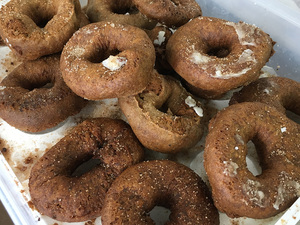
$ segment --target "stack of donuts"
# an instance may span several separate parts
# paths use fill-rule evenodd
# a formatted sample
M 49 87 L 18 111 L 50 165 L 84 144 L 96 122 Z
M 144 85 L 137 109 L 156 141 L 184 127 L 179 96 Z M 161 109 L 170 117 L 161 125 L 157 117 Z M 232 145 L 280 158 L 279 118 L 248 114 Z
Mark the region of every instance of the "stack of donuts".
M 204 17 L 196 0 L 161 1 L 133 0 L 89 0 L 86 7 L 82 9 L 79 0 L 12 0 L 0 9 L 0 37 L 22 63 L 5 77 L 0 84 L 0 117 L 9 124 L 25 132 L 46 132 L 71 116 L 78 114 L 88 103 L 116 97 L 126 121 L 109 118 L 88 118 L 77 125 L 63 138 L 45 153 L 32 168 L 29 180 L 29 188 L 32 202 L 39 212 L 59 221 L 76 222 L 89 220 L 101 216 L 102 224 L 155 224 L 148 213 L 157 205 L 171 209 L 168 224 L 219 224 L 219 211 L 224 212 L 230 217 L 269 218 L 287 209 L 300 194 L 300 125 L 288 118 L 285 113 L 286 109 L 300 115 L 300 84 L 287 78 L 260 78 L 262 68 L 274 53 L 274 42 L 269 35 L 256 26 L 241 22 L 236 23 L 212 17 Z M 210 187 L 190 168 L 172 160 L 147 160 L 144 150 L 170 154 L 184 152 L 193 147 L 203 138 L 207 129 L 204 164 Z M 248 141 L 253 141 L 258 152 L 263 173 L 255 177 L 248 169 L 246 162 Z M 230 105 L 213 116 L 209 115 L 205 103 L 212 99 L 219 99 L 238 88 L 243 89 L 233 94 Z M 98 161 L 93 168 L 82 174 L 75 174 L 76 168 L 90 160 Z

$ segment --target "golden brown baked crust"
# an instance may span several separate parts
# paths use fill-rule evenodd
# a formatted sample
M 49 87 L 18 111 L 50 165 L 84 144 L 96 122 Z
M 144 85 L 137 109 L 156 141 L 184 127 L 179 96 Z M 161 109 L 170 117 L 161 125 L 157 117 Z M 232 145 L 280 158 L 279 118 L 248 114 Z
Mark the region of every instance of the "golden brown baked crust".
M 197 174 L 187 167 L 181 164 L 166 160 L 158 160 L 154 161 L 148 161 L 137 164 L 125 170 L 114 182 L 110 188 L 106 196 L 101 219 L 103 225 L 114 224 L 132 224 L 143 225 L 154 224 L 149 214 L 153 207 L 159 205 L 170 209 L 171 213 L 168 224 L 181 225 L 185 224 L 202 225 L 206 225 L 219 224 L 219 214 L 212 202 L 209 191 L 205 184 Z
M 106 21 L 115 23 L 126 24 L 134 26 L 145 29 L 152 29 L 156 25 L 157 21 L 148 18 L 140 12 L 137 9 L 131 0 L 89 0 L 87 5 L 86 12 L 91 22 L 95 22 Z
M 219 112 L 210 122 L 209 128 L 209 132 L 206 138 L 204 157 L 204 164 L 212 190 L 214 202 L 217 208 L 231 217 L 267 218 L 275 215 L 285 210 L 296 200 L 299 195 L 300 175 L 300 125 L 292 121 L 274 107 L 258 102 L 246 102 L 232 105 Z M 254 143 L 262 170 L 261 174 L 255 176 L 248 170 L 246 162 L 247 150 L 247 144 L 250 140 Z
M 200 17 L 192 20 L 178 29 L 171 37 L 168 42 L 166 49 L 166 53 L 167 59 L 176 72 L 192 87 L 190 91 L 195 94 L 207 98 L 217 98 L 228 91 L 249 83 L 255 80 L 259 77 L 261 68 L 263 67 L 273 53 L 273 42 L 271 38 L 259 28 L 242 22 L 235 23 L 216 18 L 208 17 Z
M 192 95 L 185 90 L 178 81 L 170 77 L 160 75 L 156 72 L 154 72 L 152 80 L 146 89 L 141 93 L 137 95 L 119 98 L 119 104 L 130 125 L 138 138 L 145 147 L 159 152 L 170 153 L 174 153 L 188 149 L 194 146 L 201 138 L 203 133 L 205 114 L 203 106 L 199 101 L 194 99 Z
M 108 98 L 112 98 L 136 94 L 144 90 L 150 80 L 155 60 L 155 52 L 154 47 L 146 33 L 139 28 L 128 25 L 124 25 L 107 22 L 99 22 L 85 26 L 75 33 L 65 46 L 62 53 L 61 60 L 61 68 L 64 79 L 66 83 L 76 94 L 87 99 L 94 100 L 98 100 Z M 106 66 L 103 62 L 108 62 Z
M 53 56 L 43 57 L 37 60 L 24 62 L 17 67 L 1 81 L 0 102 L 0 117 L 11 125 L 23 131 L 30 132 L 39 132 L 55 126 L 69 117 L 78 113 L 87 103 L 87 101 L 78 96 L 71 91 L 64 82 L 59 67 L 60 64 L 59 55 L 51 55 Z
M 178 27 L 186 23 L 191 19 L 202 15 L 201 9 L 198 3 L 194 0 L 179 0 L 175 1 L 171 0 L 158 0 L 154 1 L 150 0 L 132 0 L 136 6 L 139 10 L 141 12 L 149 18 L 156 20 L 163 24 L 167 25 L 169 27 Z
M 268 77 L 264 78 L 261 78 L 253 82 L 248 85 L 243 87 L 240 91 L 234 93 L 230 100 L 230 104 L 234 104 L 242 102 L 261 102 L 276 107 L 280 111 L 284 113 L 288 110 L 300 115 L 300 83 L 291 79 L 282 77 Z
M 45 55 L 56 53 L 61 51 L 64 45 L 72 35 L 79 27 L 87 24 L 88 20 L 81 10 L 81 8 L 79 0 L 12 0 L 0 9 L 0 34 L 10 48 L 16 56 L 23 60 L 33 60 Z
M 126 168 L 131 165 L 141 161 L 143 156 L 143 149 L 130 128 L 124 121 L 105 118 L 88 119 L 76 127 L 72 131 L 46 152 L 32 168 L 29 181 L 29 188 L 32 201 L 39 212 L 60 221 L 73 222 L 89 220 L 100 216 L 104 198 L 108 189 L 115 178 Z M 99 161 L 95 167 L 79 176 L 72 175 L 77 167 L 90 159 Z

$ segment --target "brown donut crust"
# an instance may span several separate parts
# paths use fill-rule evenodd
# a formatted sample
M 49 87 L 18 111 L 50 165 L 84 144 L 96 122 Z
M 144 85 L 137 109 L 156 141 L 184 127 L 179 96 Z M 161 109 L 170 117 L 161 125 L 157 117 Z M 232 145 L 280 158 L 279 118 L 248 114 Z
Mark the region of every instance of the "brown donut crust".
M 150 30 L 146 30 L 147 33 L 155 48 L 156 58 L 155 64 L 154 67 L 160 74 L 169 74 L 174 71 L 173 70 L 166 58 L 166 46 L 168 41 L 172 34 L 172 32 L 168 27 L 161 25 L 157 25 L 157 26 Z
M 219 224 L 219 214 L 212 202 L 210 194 L 206 185 L 197 174 L 187 167 L 181 164 L 172 161 L 164 160 L 156 160 L 154 161 L 148 161 L 137 164 L 125 170 L 113 183 L 106 196 L 101 219 L 103 225 L 114 224 L 132 224 L 143 225 L 154 224 L 148 213 L 157 205 L 163 206 L 169 208 L 171 212 L 170 218 L 166 225 L 188 224 L 195 225 L 199 224 L 204 225 Z
M 4 41 L 0 35 L 0 46 L 4 46 L 5 45 Z
M 240 91 L 234 93 L 230 100 L 229 104 L 234 104 L 242 102 L 260 102 L 276 107 L 280 111 L 284 113 L 288 110 L 300 115 L 300 106 L 299 102 L 300 96 L 300 83 L 294 80 L 288 78 L 282 77 L 264 77 L 266 78 L 261 78 L 253 82 L 248 85 L 243 87 Z
M 22 60 L 34 60 L 42 56 L 60 52 L 63 48 L 64 45 L 72 35 L 79 27 L 87 24 L 88 20 L 82 11 L 79 0 L 52 0 L 48 1 L 44 0 L 12 0 L 2 7 L 0 11 L 0 34 L 15 55 Z M 47 24 L 42 23 L 47 22 Z
M 139 28 L 128 25 L 124 25 L 107 22 L 100 22 L 87 25 L 74 34 L 63 49 L 61 60 L 61 68 L 64 80 L 69 87 L 77 94 L 82 97 L 92 100 L 98 100 L 108 98 L 113 98 L 135 94 L 144 90 L 150 80 L 155 60 L 155 52 L 154 47 L 146 33 Z M 104 66 L 101 60 L 105 60 L 109 55 L 113 55 L 118 58 L 127 60 L 123 66 L 116 70 L 112 70 Z
M 78 125 L 68 134 L 42 156 L 36 164 L 32 168 L 29 180 L 29 188 L 32 201 L 39 212 L 50 217 L 60 221 L 71 222 L 78 222 L 96 218 L 101 215 L 101 211 L 105 196 L 108 189 L 115 178 L 126 168 L 131 165 L 141 161 L 143 156 L 143 149 L 130 128 L 124 121 L 105 118 L 96 118 L 87 120 Z M 72 174 L 77 167 L 90 159 L 98 159 L 101 163 L 80 176 L 72 176 Z
M 217 98 L 230 90 L 247 84 L 259 78 L 261 68 L 263 67 L 273 53 L 273 45 L 274 43 L 270 37 L 260 29 L 252 25 L 241 22 L 235 23 L 220 19 L 211 17 L 200 17 L 192 20 L 178 29 L 171 37 L 168 42 L 166 49 L 167 60 L 173 68 L 189 85 L 194 87 L 190 91 L 196 95 L 206 98 Z
M 148 18 L 136 9 L 136 8 L 131 0 L 89 0 L 87 5 L 86 12 L 91 22 L 96 22 L 105 21 L 122 24 L 126 24 L 138 27 L 144 29 L 152 29 L 157 23 L 157 21 Z
M 300 174 L 300 125 L 292 121 L 273 107 L 259 102 L 245 102 L 232 105 L 219 112 L 210 122 L 209 128 L 209 132 L 206 138 L 204 157 L 204 164 L 212 190 L 213 198 L 217 208 L 231 217 L 246 217 L 262 219 L 274 216 L 288 208 L 297 198 L 299 194 Z M 261 174 L 255 176 L 248 170 L 246 162 L 247 148 L 247 144 L 250 139 L 254 143 L 259 159 L 262 170 Z
M 167 25 L 169 27 L 179 27 L 186 23 L 191 19 L 202 15 L 201 7 L 199 5 L 195 0 L 179 0 L 175 1 L 171 0 L 154 0 L 156 1 L 150 0 L 133 0 L 134 3 L 139 10 L 148 17 L 158 21 L 163 24 Z
M 69 117 L 78 113 L 87 103 L 87 101 L 78 96 L 71 91 L 64 82 L 59 68 L 60 62 L 59 55 L 51 55 L 53 56 L 43 57 L 34 61 L 28 61 L 21 64 L 5 77 L 0 84 L 1 85 L 0 98 L 0 117 L 11 125 L 23 131 L 30 132 L 39 132 L 55 126 Z
M 161 75 L 156 72 L 154 72 L 152 80 L 149 84 L 145 91 L 137 95 L 119 98 L 119 103 L 120 107 L 127 119 L 135 134 L 144 146 L 152 150 L 165 153 L 174 153 L 188 149 L 194 146 L 202 137 L 204 127 L 205 111 L 201 103 L 193 98 L 192 95 L 185 90 L 178 81 L 170 77 Z M 185 102 L 188 97 L 194 99 L 196 106 L 203 110 L 202 115 L 198 115 L 194 109 L 185 103 Z

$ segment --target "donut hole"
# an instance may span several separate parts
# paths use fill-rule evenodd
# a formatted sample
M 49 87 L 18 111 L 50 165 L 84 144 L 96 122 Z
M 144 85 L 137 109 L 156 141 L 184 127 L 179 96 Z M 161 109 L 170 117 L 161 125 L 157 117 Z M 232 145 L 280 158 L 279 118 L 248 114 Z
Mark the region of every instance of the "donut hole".
M 99 63 L 101 63 L 110 56 L 115 56 L 119 54 L 121 52 L 117 49 L 109 49 L 108 47 L 104 48 L 103 47 L 101 48 L 96 48 L 94 52 L 92 53 L 88 59 L 88 61 L 89 61 L 96 64 Z
M 154 222 L 157 225 L 162 225 L 166 224 L 169 220 L 170 214 L 171 214 L 171 210 L 163 206 L 157 205 L 149 212 L 150 217 Z
M 82 163 L 78 166 L 76 168 L 72 173 L 71 176 L 74 177 L 79 177 L 86 173 L 90 171 L 94 168 L 101 164 L 101 163 L 100 159 L 91 158 L 87 160 Z
M 25 81 L 20 84 L 21 87 L 29 91 L 32 91 L 36 89 L 42 89 L 42 88 L 46 89 L 50 89 L 54 87 L 54 81 L 53 81 L 50 79 L 41 79 L 41 80 L 27 81 L 27 82 Z
M 260 165 L 260 162 L 256 147 L 254 143 L 250 139 L 247 144 L 247 149 L 246 162 L 248 170 L 255 176 L 261 175 L 262 173 L 262 169 Z
M 300 115 L 297 114 L 292 111 L 288 110 L 286 110 L 286 116 L 293 121 L 299 124 L 300 124 Z
M 49 21 L 51 21 L 54 16 L 55 16 L 56 12 L 54 10 L 52 11 L 48 9 L 44 9 L 37 6 L 36 9 L 31 10 L 34 12 L 30 12 L 30 15 L 28 15 L 33 21 L 36 25 L 38 27 L 42 29 L 43 28 L 45 28 Z M 42 12 L 44 13 L 41 13 Z
M 115 1 L 112 1 L 111 10 L 113 13 L 118 14 L 137 14 L 139 12 L 137 8 L 133 5 L 132 6 L 131 1 L 124 1 L 119 0 Z
M 224 58 L 229 55 L 231 50 L 230 49 L 228 46 L 212 46 L 214 47 L 209 47 L 206 53 L 206 54 L 210 56 L 214 56 L 218 58 Z
M 173 114 L 172 110 L 169 108 L 169 106 L 168 102 L 165 102 L 161 105 L 162 106 L 158 108 L 159 111 L 164 113 Z

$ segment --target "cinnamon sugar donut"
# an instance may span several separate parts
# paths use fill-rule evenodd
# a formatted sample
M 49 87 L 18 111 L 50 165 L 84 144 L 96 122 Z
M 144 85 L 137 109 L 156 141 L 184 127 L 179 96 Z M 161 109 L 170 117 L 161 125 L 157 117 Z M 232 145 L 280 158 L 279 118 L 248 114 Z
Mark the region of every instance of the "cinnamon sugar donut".
M 171 0 L 155 0 L 157 1 L 149 0 L 132 0 L 140 12 L 141 12 L 149 18 L 156 20 L 170 27 L 178 27 L 186 23 L 191 19 L 202 15 L 201 9 L 198 3 L 194 0 L 179 0 L 175 1 Z
M 60 52 L 67 41 L 78 28 L 88 23 L 87 17 L 82 13 L 80 3 L 78 0 L 12 0 L 0 9 L 0 35 L 16 56 L 23 60 L 33 60 L 45 55 Z
M 200 177 L 189 168 L 181 164 L 166 160 L 158 160 L 154 161 L 148 161 L 137 164 L 125 170 L 113 183 L 106 196 L 101 218 L 103 225 L 116 224 L 134 224 L 143 225 L 154 224 L 148 213 L 157 205 L 169 208 L 171 212 L 169 220 L 166 224 L 181 225 L 206 225 L 219 224 L 219 216 L 218 212 L 213 204 L 207 187 Z
M 115 178 L 126 168 L 140 161 L 143 155 L 143 151 L 142 147 L 132 132 L 129 126 L 124 121 L 106 118 L 88 119 L 76 127 L 72 131 L 46 152 L 32 168 L 29 180 L 29 189 L 32 201 L 37 210 L 41 213 L 59 221 L 74 222 L 84 221 L 95 218 L 101 215 L 101 211 L 105 196 L 108 189 Z M 77 169 L 80 165 L 90 160 L 98 161 L 94 167 L 83 174 L 75 175 Z
M 21 64 L 5 77 L 0 84 L 0 117 L 11 125 L 23 131 L 30 132 L 38 132 L 55 126 L 69 117 L 78 113 L 86 105 L 87 101 L 76 95 L 67 87 L 62 78 L 59 66 L 60 64 L 59 55 L 51 55 L 53 56 L 43 57 L 34 61 L 28 61 Z
M 255 81 L 244 87 L 239 91 L 234 93 L 230 101 L 230 104 L 233 104 L 241 102 L 261 102 L 275 107 L 281 112 L 285 113 L 287 109 L 299 115 L 300 115 L 300 106 L 299 102 L 300 96 L 300 83 L 291 79 L 282 77 L 267 77 L 265 78 L 261 78 Z
M 64 79 L 66 83 L 76 94 L 87 99 L 94 100 L 98 100 L 108 98 L 112 98 L 136 94 L 144 90 L 150 80 L 150 75 L 153 69 L 155 58 L 155 52 L 154 47 L 146 33 L 139 28 L 128 25 L 124 25 L 107 22 L 99 22 L 85 26 L 75 33 L 63 49 L 61 60 L 61 68 Z
M 123 24 L 126 24 L 134 26 L 145 29 L 152 29 L 156 25 L 157 21 L 148 18 L 140 12 L 137 9 L 131 0 L 89 0 L 87 6 L 86 12 L 91 22 L 95 22 L 106 21 Z
M 170 153 L 174 153 L 188 149 L 194 146 L 201 138 L 203 133 L 205 113 L 203 111 L 203 107 L 200 102 L 196 100 L 182 87 L 178 81 L 170 77 L 159 75 L 156 71 L 152 80 L 145 91 L 137 95 L 119 98 L 120 107 L 127 119 L 134 132 L 143 145 L 148 148 L 159 152 Z
M 235 23 L 216 18 L 208 17 L 200 17 L 192 20 L 178 29 L 169 40 L 166 49 L 167 59 L 176 72 L 192 87 L 190 90 L 195 94 L 207 98 L 217 98 L 230 90 L 247 84 L 259 78 L 261 68 L 263 67 L 273 53 L 273 42 L 271 38 L 259 28 L 242 22 Z
M 209 132 L 206 138 L 204 157 L 204 164 L 212 190 L 213 198 L 217 208 L 231 217 L 267 218 L 275 215 L 287 209 L 300 195 L 300 125 L 292 121 L 274 107 L 258 102 L 246 102 L 232 105 L 219 112 L 210 122 L 209 128 Z M 256 176 L 249 171 L 246 164 L 247 144 L 250 140 L 254 143 L 262 170 L 262 173 Z

